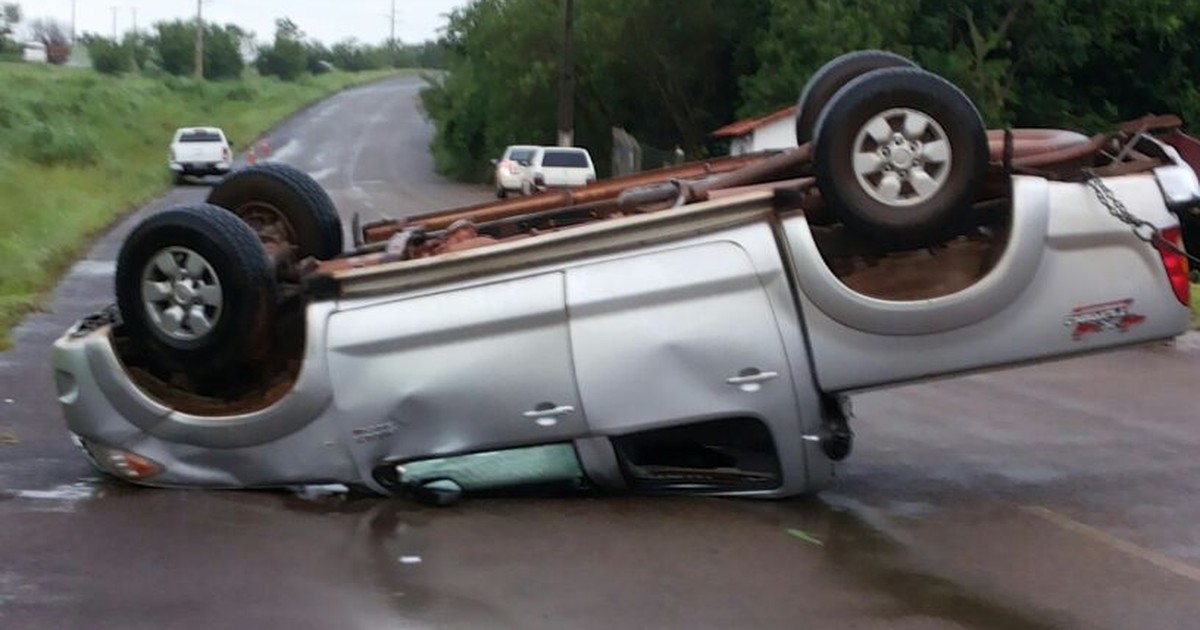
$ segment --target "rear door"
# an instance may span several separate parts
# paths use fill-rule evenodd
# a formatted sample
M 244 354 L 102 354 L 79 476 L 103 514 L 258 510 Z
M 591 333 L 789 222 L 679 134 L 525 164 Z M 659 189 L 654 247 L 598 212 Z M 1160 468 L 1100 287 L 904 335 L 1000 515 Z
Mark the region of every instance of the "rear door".
M 844 284 L 824 262 L 804 216 L 789 216 L 784 222 L 818 381 L 826 391 L 851 390 L 983 368 L 1058 357 L 1175 336 L 1188 329 L 1190 308 L 1176 296 L 1163 254 L 1135 237 L 1128 225 L 1114 219 L 1084 183 L 1049 182 L 1035 177 L 1014 177 L 1013 208 L 1007 241 L 992 268 L 972 284 L 949 294 L 920 299 L 893 299 L 862 294 Z M 1153 174 L 1107 178 L 1106 183 L 1133 213 L 1164 229 L 1177 226 Z M 904 280 L 898 273 L 892 280 L 898 283 Z

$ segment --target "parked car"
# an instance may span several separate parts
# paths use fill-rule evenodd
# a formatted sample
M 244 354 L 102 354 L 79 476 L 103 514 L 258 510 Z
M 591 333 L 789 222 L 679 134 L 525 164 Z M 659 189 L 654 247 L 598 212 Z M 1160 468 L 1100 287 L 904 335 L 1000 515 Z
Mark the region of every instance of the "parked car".
M 506 197 L 509 192 L 525 192 L 528 188 L 526 181 L 529 176 L 529 169 L 534 154 L 539 147 L 533 145 L 509 145 L 505 150 L 500 158 L 492 161 L 495 168 L 494 178 L 496 189 L 496 196 L 502 199 Z
M 717 159 L 479 206 L 363 225 L 354 251 L 342 252 L 339 218 L 327 194 L 305 174 L 280 164 L 256 165 L 218 184 L 205 204 L 168 209 L 142 221 L 123 242 L 115 273 L 117 306 L 75 324 L 54 346 L 54 371 L 66 425 L 98 469 L 135 483 L 160 486 L 251 487 L 338 482 L 382 492 L 448 493 L 517 485 L 773 497 L 820 491 L 852 446 L 850 395 L 860 390 L 1046 360 L 1172 338 L 1190 328 L 1188 269 L 1177 214 L 1200 204 L 1200 180 L 1176 146 L 1196 147 L 1173 117 L 1146 118 L 1097 138 L 1052 129 L 987 133 L 972 102 L 948 81 L 904 63 L 870 64 L 861 55 L 833 60 L 814 80 L 837 78 L 837 89 L 807 89 L 799 111 L 822 111 L 803 132 L 815 140 L 788 151 Z
M 528 192 L 544 190 L 548 188 L 566 188 L 583 186 L 596 181 L 596 173 L 590 154 L 586 149 L 577 147 L 539 147 L 533 155 L 529 169 L 530 177 L 526 178 L 531 188 Z
M 232 150 L 224 132 L 218 127 L 188 127 L 175 130 L 169 150 L 169 168 L 173 173 L 177 184 L 182 182 L 185 176 L 225 175 L 232 168 Z

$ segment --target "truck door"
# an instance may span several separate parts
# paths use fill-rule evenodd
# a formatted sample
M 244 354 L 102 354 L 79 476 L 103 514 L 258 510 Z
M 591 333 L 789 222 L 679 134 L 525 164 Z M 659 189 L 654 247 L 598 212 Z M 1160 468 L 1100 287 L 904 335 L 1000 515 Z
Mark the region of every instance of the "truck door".
M 768 227 L 761 223 L 725 233 L 707 242 L 695 242 L 567 270 L 567 289 L 574 368 L 592 432 L 611 437 L 628 482 L 635 487 L 710 490 L 726 486 L 735 491 L 787 486 L 802 490 L 804 462 L 797 395 L 786 347 L 803 357 L 802 340 L 782 338 L 780 325 L 793 325 L 784 273 Z
M 588 431 L 572 375 L 562 273 L 548 273 L 531 277 L 483 284 L 350 308 L 332 316 L 329 331 L 329 364 L 337 408 L 347 423 L 361 460 L 398 460 L 473 452 L 504 447 L 567 441 Z

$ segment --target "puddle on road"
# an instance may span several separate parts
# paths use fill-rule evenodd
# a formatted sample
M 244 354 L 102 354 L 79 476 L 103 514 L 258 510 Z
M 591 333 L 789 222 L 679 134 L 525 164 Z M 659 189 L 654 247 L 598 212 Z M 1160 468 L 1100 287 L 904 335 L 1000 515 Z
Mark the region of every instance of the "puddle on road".
M 68 275 L 83 276 L 111 276 L 115 275 L 116 265 L 116 260 L 103 260 L 83 259 L 74 264 L 68 272 Z
M 1071 625 L 1063 620 L 1055 621 L 1055 613 L 1024 609 L 938 574 L 922 561 L 917 542 L 908 539 L 889 519 L 894 517 L 911 518 L 924 515 L 934 508 L 920 504 L 904 504 L 884 512 L 828 491 L 819 498 L 797 504 L 794 508 L 805 532 L 822 532 L 820 552 L 835 566 L 842 570 L 840 576 L 888 596 L 894 601 L 894 607 L 883 612 L 883 616 L 895 620 L 911 617 L 933 617 L 981 630 L 1055 630 Z
M 70 484 L 63 484 L 47 489 L 10 489 L 0 491 L 0 501 L 26 501 L 36 511 L 59 512 L 74 512 L 82 504 L 117 494 L 124 494 L 134 489 L 118 481 L 97 477 L 87 477 Z
M 883 609 L 864 608 L 862 615 L 898 623 L 911 618 L 934 618 L 980 630 L 1055 630 L 1071 625 L 1057 613 L 1028 609 L 942 575 L 923 559 L 919 543 L 907 538 L 890 520 L 925 517 L 937 508 L 915 502 L 887 506 L 886 512 L 828 492 L 818 499 L 765 503 L 720 499 L 684 499 L 704 513 L 722 501 L 732 514 L 763 516 L 780 525 L 778 534 L 821 555 L 838 572 L 833 577 L 886 596 Z M 391 599 L 398 612 L 408 618 L 452 610 L 473 619 L 501 613 L 485 602 L 462 599 L 428 584 L 427 563 L 437 563 L 440 540 L 430 549 L 423 548 L 438 520 L 470 518 L 481 505 L 487 514 L 502 508 L 508 499 L 467 499 L 459 507 L 435 508 L 404 499 L 389 499 L 345 491 L 343 487 L 320 486 L 301 489 L 283 496 L 286 509 L 302 512 L 355 515 L 354 538 L 367 557 L 376 590 Z M 574 518 L 579 518 L 572 499 L 513 500 L 512 513 L 554 514 L 560 505 Z M 599 498 L 584 503 L 583 518 L 612 519 L 611 501 L 621 512 L 631 505 L 639 512 L 645 504 L 636 498 L 632 504 L 620 498 Z M 623 524 L 616 522 L 613 531 L 619 532 Z M 681 508 L 678 502 L 666 510 Z

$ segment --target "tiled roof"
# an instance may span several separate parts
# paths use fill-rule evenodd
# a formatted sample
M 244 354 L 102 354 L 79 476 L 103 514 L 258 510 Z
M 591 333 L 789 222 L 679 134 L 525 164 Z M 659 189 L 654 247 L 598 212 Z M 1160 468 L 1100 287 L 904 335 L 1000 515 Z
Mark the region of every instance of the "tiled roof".
M 758 118 L 740 120 L 722 127 L 711 133 L 712 137 L 736 137 L 745 135 L 766 124 L 788 117 L 796 116 L 798 109 L 798 104 L 786 108 Z

